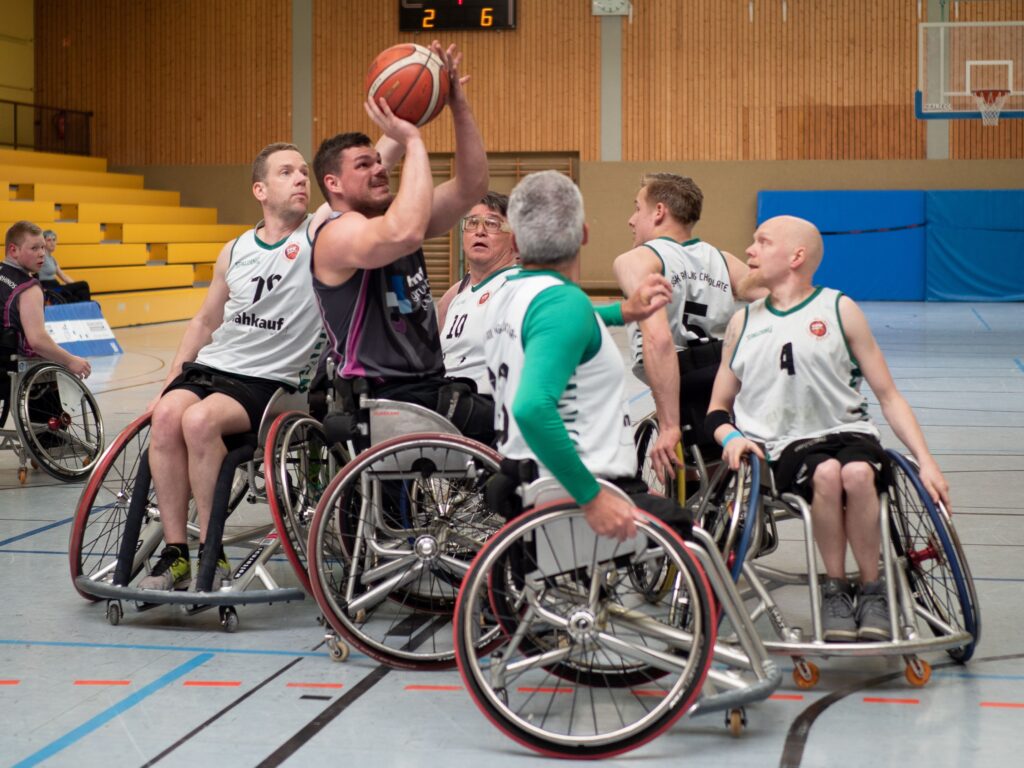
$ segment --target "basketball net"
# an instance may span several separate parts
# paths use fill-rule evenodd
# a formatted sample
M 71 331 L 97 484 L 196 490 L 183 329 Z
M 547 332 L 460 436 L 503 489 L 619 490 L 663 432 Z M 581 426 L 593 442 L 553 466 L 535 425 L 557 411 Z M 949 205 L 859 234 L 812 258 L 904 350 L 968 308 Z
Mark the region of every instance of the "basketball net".
M 982 117 L 982 122 L 984 126 L 994 126 L 998 125 L 998 119 L 1002 108 L 1010 92 L 1009 90 L 997 89 L 982 89 L 972 91 Z

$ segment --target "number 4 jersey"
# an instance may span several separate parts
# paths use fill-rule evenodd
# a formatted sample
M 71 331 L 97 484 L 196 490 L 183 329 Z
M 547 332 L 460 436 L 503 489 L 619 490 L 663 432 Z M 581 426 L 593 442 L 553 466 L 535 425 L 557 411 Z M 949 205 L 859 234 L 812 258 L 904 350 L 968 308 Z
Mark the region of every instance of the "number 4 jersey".
M 755 301 L 746 308 L 744 324 L 730 362 L 731 369 L 741 382 L 741 389 L 734 406 L 736 425 L 746 436 L 767 446 L 768 460 L 776 460 L 787 445 L 794 441 L 842 431 L 853 431 L 879 436 L 878 431 L 869 419 L 866 397 L 860 393 L 862 374 L 846 339 L 837 305 L 843 293 L 818 286 L 806 300 L 786 311 L 775 310 L 768 298 Z
M 232 245 L 229 263 L 225 277 L 229 292 L 221 326 L 214 332 L 211 342 L 201 349 L 196 361 L 221 371 L 278 381 L 304 391 L 327 341 L 310 274 L 311 247 L 308 228 L 312 216 L 308 214 L 300 226 L 279 242 L 268 244 L 258 237 L 260 225 L 238 237 Z

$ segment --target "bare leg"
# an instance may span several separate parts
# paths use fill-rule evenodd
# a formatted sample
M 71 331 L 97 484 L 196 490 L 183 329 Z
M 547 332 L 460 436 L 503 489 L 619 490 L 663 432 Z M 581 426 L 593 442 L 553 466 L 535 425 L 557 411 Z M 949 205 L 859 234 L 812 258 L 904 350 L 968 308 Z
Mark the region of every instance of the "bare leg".
M 816 467 L 813 478 L 814 495 L 812 503 L 812 515 L 815 539 L 824 563 L 827 575 L 832 578 L 845 578 L 846 535 L 843 519 L 841 467 L 837 460 L 830 459 L 823 462 Z
M 873 469 L 867 462 L 852 462 L 842 467 L 842 482 L 846 495 L 846 533 L 859 569 L 862 583 L 874 582 L 878 579 L 881 536 L 880 529 L 880 506 L 875 483 L 875 474 Z
M 184 544 L 188 541 L 186 528 L 190 488 L 188 480 L 188 457 L 186 444 L 182 432 L 182 418 L 187 409 L 200 401 L 198 396 L 186 390 L 174 390 L 161 397 L 153 412 L 150 430 L 149 461 L 163 525 L 165 542 L 176 544 Z

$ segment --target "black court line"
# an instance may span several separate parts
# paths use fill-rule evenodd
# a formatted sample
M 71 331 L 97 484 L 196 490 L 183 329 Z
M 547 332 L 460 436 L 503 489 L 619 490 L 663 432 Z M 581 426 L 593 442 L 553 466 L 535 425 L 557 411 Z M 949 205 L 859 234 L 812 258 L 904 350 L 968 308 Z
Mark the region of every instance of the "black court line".
M 782 768 L 799 768 L 810 730 L 817 718 L 832 705 L 846 697 L 859 691 L 876 687 L 890 681 L 904 677 L 904 672 L 900 671 L 859 682 L 838 690 L 816 701 L 801 713 L 793 722 L 787 735 L 779 765 Z M 1019 653 L 975 659 L 971 663 L 975 664 L 1024 658 L 1024 653 Z M 933 670 L 962 665 L 954 661 L 933 665 Z
M 303 694 L 299 699 L 308 700 L 330 701 L 333 697 L 329 696 L 321 695 Z
M 853 235 L 875 233 L 879 233 L 908 230 L 925 227 L 926 223 L 922 222 L 913 224 L 891 227 L 858 230 L 838 231 L 823 231 L 819 234 L 823 236 L 830 236 Z
M 300 657 L 294 659 L 250 690 L 222 709 L 150 760 L 142 765 L 141 768 L 146 768 L 155 764 L 226 714 L 275 679 L 304 659 Z

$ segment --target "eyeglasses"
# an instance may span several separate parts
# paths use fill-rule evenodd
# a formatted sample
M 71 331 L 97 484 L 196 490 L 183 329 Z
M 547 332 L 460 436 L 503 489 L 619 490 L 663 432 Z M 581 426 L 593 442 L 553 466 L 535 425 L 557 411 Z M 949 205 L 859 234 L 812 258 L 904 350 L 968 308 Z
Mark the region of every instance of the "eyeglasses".
M 511 230 L 507 222 L 494 216 L 485 216 L 474 215 L 463 218 L 462 222 L 462 231 L 476 232 L 482 225 L 486 233 L 491 234 L 496 234 L 500 232 L 510 232 Z

